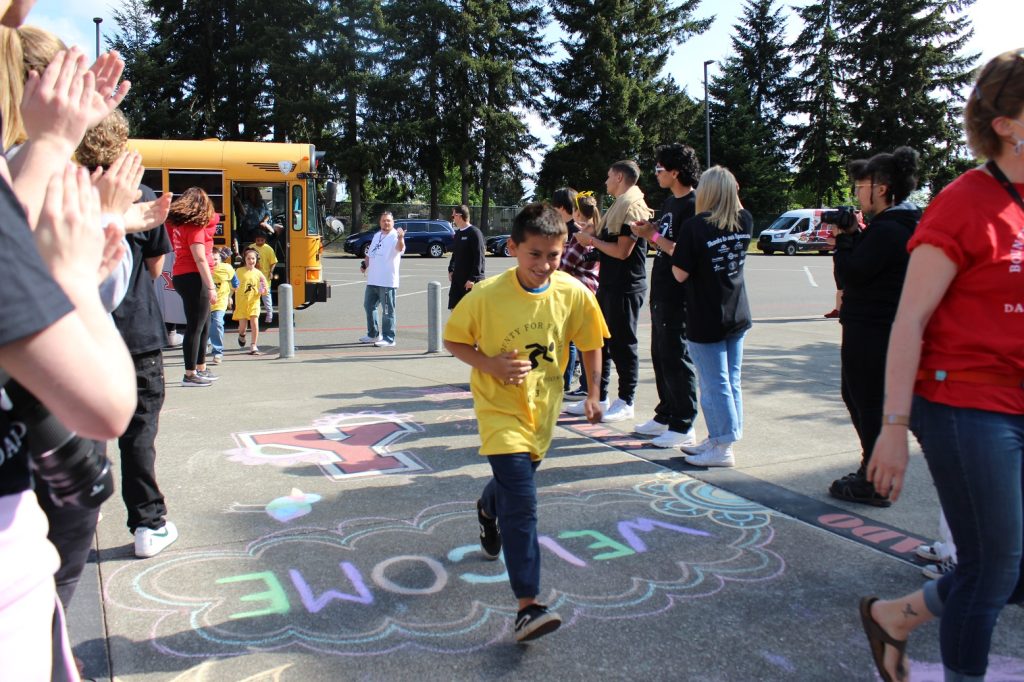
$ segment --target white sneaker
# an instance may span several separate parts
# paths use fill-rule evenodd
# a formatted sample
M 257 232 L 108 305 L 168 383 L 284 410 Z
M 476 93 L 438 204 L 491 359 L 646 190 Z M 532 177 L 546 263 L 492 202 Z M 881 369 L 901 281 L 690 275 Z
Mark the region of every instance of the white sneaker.
M 634 432 L 643 435 L 658 436 L 664 433 L 668 430 L 668 425 L 660 423 L 654 419 L 652 419 L 637 426 L 633 430 Z
M 693 446 L 697 444 L 696 438 L 692 428 L 689 432 L 683 433 L 667 430 L 662 434 L 652 439 L 650 444 L 660 448 L 673 448 L 685 446 Z
M 696 444 L 684 444 L 679 446 L 683 453 L 690 455 L 698 455 L 708 451 L 714 447 L 709 439 L 706 439 Z
M 956 568 L 956 564 L 951 558 L 947 558 L 938 563 L 931 564 L 922 568 L 922 574 L 926 577 L 932 580 L 936 580 L 949 573 L 952 573 Z
M 688 455 L 684 458 L 687 463 L 695 466 L 716 467 L 733 467 L 735 463 L 731 443 L 713 445 L 703 453 L 694 455 Z
M 138 527 L 134 534 L 134 547 L 135 555 L 140 558 L 149 558 L 155 556 L 176 541 L 178 537 L 178 532 L 173 522 L 167 520 L 163 528 L 154 530 L 146 527 Z
M 568 404 L 563 410 L 563 411 L 571 415 L 581 416 L 585 414 L 585 410 L 584 408 L 585 400 Z M 609 400 L 599 401 L 602 412 L 607 413 L 609 406 Z
M 175 331 L 168 333 L 167 338 L 167 346 L 172 348 L 179 346 L 183 343 L 183 336 Z
M 389 341 L 381 339 L 382 340 L 375 341 L 373 345 L 380 348 L 387 347 L 392 347 L 396 345 L 396 342 L 393 340 Z
M 944 543 L 940 541 L 936 541 L 931 544 L 923 544 L 918 546 L 915 550 L 916 556 L 930 562 L 939 563 L 943 561 L 950 556 L 950 552 L 946 547 Z
M 359 338 L 359 343 L 369 344 L 373 344 L 381 340 L 381 336 L 374 337 L 368 336 L 370 335 L 366 335 Z
M 634 419 L 634 406 L 622 400 L 617 398 L 604 413 L 602 422 L 616 422 Z

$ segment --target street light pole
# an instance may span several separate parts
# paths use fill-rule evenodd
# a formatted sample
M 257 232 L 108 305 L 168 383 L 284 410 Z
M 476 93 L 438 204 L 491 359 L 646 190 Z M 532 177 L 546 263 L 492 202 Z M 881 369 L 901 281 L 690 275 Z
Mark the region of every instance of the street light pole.
M 96 52 L 96 58 L 98 59 L 100 52 L 100 24 L 102 23 L 103 19 L 99 17 L 94 17 L 93 20 L 96 26 L 95 32 Z
M 714 62 L 714 60 L 708 60 L 703 62 L 704 74 L 704 95 L 705 117 L 705 130 L 706 152 L 706 168 L 711 168 L 711 152 L 710 129 L 710 116 L 708 104 L 708 66 Z

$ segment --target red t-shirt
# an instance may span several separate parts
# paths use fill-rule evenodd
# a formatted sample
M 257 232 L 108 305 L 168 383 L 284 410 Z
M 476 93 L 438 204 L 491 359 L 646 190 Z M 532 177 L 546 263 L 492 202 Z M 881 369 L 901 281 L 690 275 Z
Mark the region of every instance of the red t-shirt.
M 957 273 L 929 321 L 924 334 L 920 368 L 928 370 L 969 370 L 1024 377 L 1024 212 L 997 181 L 985 172 L 975 169 L 964 174 L 948 186 L 931 202 L 908 244 L 909 251 L 924 243 L 940 248 L 957 267 Z M 1024 389 L 953 381 L 928 381 L 916 382 L 915 393 L 931 401 L 956 406 L 1013 414 L 1024 414 Z M 1024 184 L 1016 184 L 1017 191 L 1024 196 Z
M 172 272 L 173 276 L 190 273 L 198 273 L 198 268 L 190 248 L 192 244 L 203 244 L 206 257 L 211 273 L 214 266 L 212 253 L 214 232 L 221 217 L 216 212 L 207 226 L 179 225 L 168 222 L 167 227 L 171 237 L 175 258 Z

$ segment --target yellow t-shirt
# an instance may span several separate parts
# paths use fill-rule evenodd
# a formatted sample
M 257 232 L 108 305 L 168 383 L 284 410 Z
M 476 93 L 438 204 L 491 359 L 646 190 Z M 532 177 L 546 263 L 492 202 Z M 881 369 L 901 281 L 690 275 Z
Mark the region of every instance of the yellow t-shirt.
M 235 310 L 231 319 L 236 321 L 258 317 L 260 312 L 261 295 L 268 291 L 266 278 L 257 267 L 250 270 L 246 267 L 237 269 L 236 274 L 239 280 L 239 285 L 235 292 Z
M 235 274 L 234 268 L 228 263 L 222 262 L 213 269 L 212 275 L 217 295 L 217 300 L 211 309 L 214 311 L 222 311 L 226 310 L 231 290 L 231 282 Z
M 599 349 L 609 333 L 595 297 L 582 283 L 562 271 L 553 272 L 547 289 L 540 293 L 530 293 L 521 286 L 513 269 L 475 284 L 472 296 L 465 297 L 453 311 L 445 327 L 445 340 L 474 345 L 488 357 L 516 349 L 520 357 L 530 359 L 533 366 L 522 385 L 512 386 L 474 368 L 471 373 L 471 386 L 482 444 L 479 454 L 490 455 L 528 452 L 534 460 L 542 459 L 549 447 L 562 402 L 563 374 L 568 361 L 567 351 L 570 340 L 582 351 Z
M 278 260 L 274 248 L 265 242 L 262 246 L 254 244 L 250 245 L 259 252 L 259 258 L 257 267 L 264 275 L 269 283 L 271 276 L 274 265 L 278 264 Z

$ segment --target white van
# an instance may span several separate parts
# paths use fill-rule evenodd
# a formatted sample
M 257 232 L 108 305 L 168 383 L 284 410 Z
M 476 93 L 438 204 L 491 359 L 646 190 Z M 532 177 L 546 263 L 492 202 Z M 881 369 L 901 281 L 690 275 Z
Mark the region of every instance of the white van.
M 833 244 L 829 242 L 830 230 L 821 225 L 821 214 L 832 209 L 826 208 L 815 208 L 813 209 L 799 209 L 786 212 L 760 233 L 756 247 L 768 256 L 779 251 L 791 256 L 803 251 L 816 251 L 826 255 L 833 249 Z

